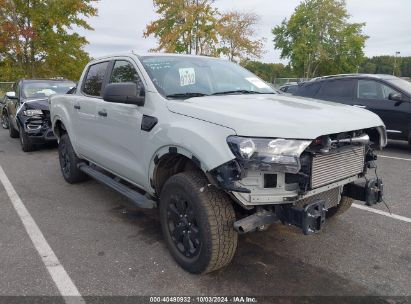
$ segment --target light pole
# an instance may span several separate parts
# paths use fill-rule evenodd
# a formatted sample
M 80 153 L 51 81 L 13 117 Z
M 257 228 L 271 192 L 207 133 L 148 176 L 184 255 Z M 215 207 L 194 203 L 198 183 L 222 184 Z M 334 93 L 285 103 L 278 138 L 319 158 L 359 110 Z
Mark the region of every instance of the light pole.
M 393 75 L 395 76 L 396 65 L 397 57 L 399 54 L 400 56 L 400 52 L 398 51 L 395 52 L 394 62 Z

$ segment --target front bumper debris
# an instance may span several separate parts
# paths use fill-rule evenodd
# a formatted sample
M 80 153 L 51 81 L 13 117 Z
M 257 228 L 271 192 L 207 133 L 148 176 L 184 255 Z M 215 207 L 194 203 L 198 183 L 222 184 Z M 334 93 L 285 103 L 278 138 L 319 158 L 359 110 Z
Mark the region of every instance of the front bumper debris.
M 281 221 L 285 224 L 290 224 L 298 227 L 302 229 L 303 233 L 306 235 L 312 234 L 320 231 L 325 223 L 326 217 L 326 202 L 322 200 L 317 201 L 306 205 L 302 208 L 293 207 L 289 208 L 281 208 L 280 217 Z
M 377 178 L 372 178 L 374 179 L 369 179 L 349 184 L 345 187 L 343 195 L 352 198 L 356 200 L 365 202 L 368 206 L 374 205 L 383 201 L 384 189 L 384 185 L 381 179 Z
M 48 119 L 38 118 L 30 118 L 20 117 L 19 122 L 28 138 L 31 144 L 42 144 L 56 141 L 57 139 L 53 131 L 50 123 Z
M 267 211 L 258 212 L 242 219 L 234 223 L 234 228 L 238 233 L 242 234 L 255 231 L 278 221 L 288 224 L 296 226 L 302 229 L 303 233 L 307 235 L 317 232 L 323 227 L 326 217 L 325 201 L 321 200 L 306 205 L 302 208 L 295 207 L 289 204 L 276 206 L 275 212 Z

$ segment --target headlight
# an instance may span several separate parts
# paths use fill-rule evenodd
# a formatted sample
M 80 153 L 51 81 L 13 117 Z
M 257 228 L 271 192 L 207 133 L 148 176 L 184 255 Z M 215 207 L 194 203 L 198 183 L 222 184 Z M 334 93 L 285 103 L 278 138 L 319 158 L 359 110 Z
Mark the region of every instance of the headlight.
M 34 109 L 30 110 L 27 110 L 23 111 L 23 113 L 25 116 L 29 116 L 29 117 L 38 115 L 42 115 L 43 114 L 42 110 Z
M 268 171 L 269 170 L 273 170 L 279 172 L 297 173 L 301 169 L 300 158 L 301 153 L 311 144 L 311 141 L 305 140 L 270 139 L 264 138 L 250 138 L 234 136 L 231 136 L 227 138 L 228 145 L 236 157 L 248 163 L 253 163 L 259 165 L 259 169 Z

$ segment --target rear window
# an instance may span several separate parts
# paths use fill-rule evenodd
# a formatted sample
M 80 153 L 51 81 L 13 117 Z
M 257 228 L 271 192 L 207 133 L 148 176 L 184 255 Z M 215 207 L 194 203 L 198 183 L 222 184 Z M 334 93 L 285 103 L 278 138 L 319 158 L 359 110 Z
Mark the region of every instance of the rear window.
M 318 91 L 318 96 L 323 97 L 354 97 L 354 80 L 349 79 L 346 80 L 337 80 L 327 81 L 323 82 L 323 84 L 319 92 Z
M 109 62 L 101 62 L 103 63 L 98 63 L 90 66 L 84 81 L 83 90 L 84 93 L 91 96 L 100 96 L 101 94 L 102 86 L 106 72 Z

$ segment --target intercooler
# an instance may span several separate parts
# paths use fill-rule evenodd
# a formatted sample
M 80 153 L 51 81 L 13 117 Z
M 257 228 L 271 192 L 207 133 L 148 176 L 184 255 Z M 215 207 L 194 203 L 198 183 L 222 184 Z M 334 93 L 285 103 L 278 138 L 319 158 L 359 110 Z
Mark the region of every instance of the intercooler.
M 354 146 L 343 150 L 333 152 L 329 154 L 322 154 L 314 155 L 312 160 L 311 175 L 311 188 L 313 189 L 335 182 L 360 174 L 364 170 L 365 154 L 365 146 Z
M 328 209 L 332 207 L 334 207 L 338 205 L 341 199 L 341 187 L 336 187 L 336 188 L 323 192 L 314 195 L 307 198 L 302 199 L 296 202 L 295 206 L 301 208 L 308 204 L 313 203 L 319 200 L 323 200 L 325 203 L 325 207 Z

